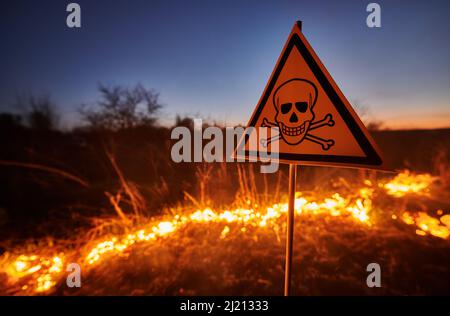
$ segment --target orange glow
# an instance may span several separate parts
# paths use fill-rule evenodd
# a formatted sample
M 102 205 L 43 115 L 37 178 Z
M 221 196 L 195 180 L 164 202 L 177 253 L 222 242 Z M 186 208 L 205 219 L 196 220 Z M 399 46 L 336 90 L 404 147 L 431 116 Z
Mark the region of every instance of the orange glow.
M 409 225 L 416 225 L 419 229 L 415 232 L 421 236 L 425 236 L 429 234 L 440 238 L 447 239 L 450 235 L 450 225 L 449 221 L 450 215 L 444 215 L 440 219 L 432 217 L 424 212 L 420 212 L 414 215 L 408 212 L 405 212 L 402 217 L 404 222 Z M 444 224 L 442 226 L 441 222 Z
M 424 195 L 428 193 L 428 189 L 430 185 L 437 179 L 429 174 L 413 174 L 407 170 L 406 170 L 396 176 L 393 180 L 384 184 L 380 184 L 386 191 L 390 195 L 397 197 L 402 197 L 410 193 L 420 194 Z

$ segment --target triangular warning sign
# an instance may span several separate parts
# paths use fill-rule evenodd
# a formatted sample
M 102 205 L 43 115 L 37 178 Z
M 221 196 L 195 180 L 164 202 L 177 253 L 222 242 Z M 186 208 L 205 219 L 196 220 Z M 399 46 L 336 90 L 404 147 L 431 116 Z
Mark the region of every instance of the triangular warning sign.
M 308 42 L 301 31 L 301 22 L 297 22 L 292 31 L 285 45 L 263 94 L 249 122 L 247 127 L 274 127 L 279 129 L 279 133 L 260 141 L 266 148 L 271 143 L 278 142 L 279 162 L 313 165 L 332 165 L 375 168 L 384 169 L 382 156 L 373 139 Z M 247 159 L 253 159 L 259 155 L 246 144 L 248 138 L 242 137 L 239 145 L 243 147 Z

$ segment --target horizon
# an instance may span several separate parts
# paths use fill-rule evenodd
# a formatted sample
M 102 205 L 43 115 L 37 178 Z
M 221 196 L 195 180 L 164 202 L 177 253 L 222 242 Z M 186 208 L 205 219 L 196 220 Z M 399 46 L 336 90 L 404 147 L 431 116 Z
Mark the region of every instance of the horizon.
M 347 98 L 358 113 L 364 112 L 369 120 L 382 122 L 382 127 L 389 129 L 430 129 L 450 127 L 450 76 L 448 72 L 450 49 L 448 38 L 450 27 L 446 14 L 450 5 L 442 1 L 427 2 L 414 0 L 407 5 L 380 1 L 382 28 L 370 29 L 365 24 L 367 2 L 347 1 L 337 4 L 329 0 L 320 3 L 280 1 L 248 1 L 238 5 L 225 2 L 196 1 L 189 4 L 178 1 L 168 3 L 137 1 L 125 8 L 126 2 L 78 1 L 82 9 L 82 28 L 69 30 L 65 24 L 67 3 L 18 1 L 2 10 L 2 26 L 0 32 L 4 50 L 0 65 L 4 70 L 0 78 L 0 111 L 18 112 L 14 105 L 16 96 L 27 93 L 39 96 L 47 93 L 58 107 L 65 127 L 71 127 L 79 124 L 78 108 L 83 104 L 92 104 L 99 98 L 97 84 L 132 86 L 139 83 L 158 92 L 164 108 L 161 113 L 160 124 L 167 126 L 173 124 L 176 115 L 207 118 L 225 125 L 245 125 L 260 97 L 293 24 L 302 19 L 304 34 Z

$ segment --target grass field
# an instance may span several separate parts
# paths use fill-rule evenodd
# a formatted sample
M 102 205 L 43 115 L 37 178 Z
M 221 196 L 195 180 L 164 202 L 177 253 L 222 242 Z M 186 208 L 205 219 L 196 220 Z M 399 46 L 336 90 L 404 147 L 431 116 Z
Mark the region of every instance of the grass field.
M 239 207 L 225 209 L 197 208 L 191 205 L 171 209 L 161 216 L 146 218 L 127 226 L 115 218 L 103 219 L 93 230 L 74 233 L 73 237 L 62 240 L 48 239 L 34 240 L 7 250 L 1 258 L 1 294 L 16 295 L 45 294 L 68 295 L 282 295 L 283 283 L 286 203 L 258 205 L 249 200 Z M 342 179 L 334 179 L 333 190 L 297 193 L 293 273 L 293 295 L 348 295 L 352 294 L 373 295 L 389 294 L 401 295 L 450 294 L 450 216 L 439 207 L 449 206 L 448 192 L 443 191 L 441 180 L 428 174 L 419 175 L 404 172 L 393 178 L 385 178 L 376 182 L 367 180 L 361 185 L 350 185 Z M 65 266 L 73 261 L 81 265 L 82 288 L 67 288 Z M 366 284 L 366 266 L 372 262 L 380 263 L 382 273 L 382 288 L 368 288 Z

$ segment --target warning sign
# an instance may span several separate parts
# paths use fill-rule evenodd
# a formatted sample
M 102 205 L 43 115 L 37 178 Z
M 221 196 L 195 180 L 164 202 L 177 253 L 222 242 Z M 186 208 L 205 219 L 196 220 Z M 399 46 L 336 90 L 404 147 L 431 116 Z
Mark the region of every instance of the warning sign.
M 316 54 L 301 32 L 301 26 L 298 22 L 294 27 L 280 56 L 263 94 L 249 122 L 247 127 L 269 127 L 278 128 L 279 133 L 266 138 L 259 138 L 260 147 L 270 149 L 273 142 L 278 142 L 277 146 L 279 153 L 278 158 L 279 162 L 315 165 L 334 165 L 376 168 L 384 169 L 382 156 L 371 136 Z M 258 152 L 244 143 L 246 138 L 240 140 L 247 158 L 258 157 Z M 254 133 L 259 133 L 257 128 Z

